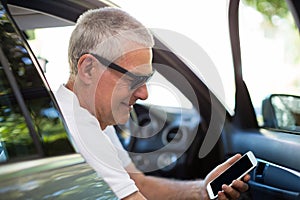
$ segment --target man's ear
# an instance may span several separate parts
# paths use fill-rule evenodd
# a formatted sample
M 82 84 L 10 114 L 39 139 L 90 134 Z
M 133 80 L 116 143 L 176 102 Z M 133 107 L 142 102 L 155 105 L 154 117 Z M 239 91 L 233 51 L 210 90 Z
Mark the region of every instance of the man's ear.
M 92 77 L 94 69 L 93 58 L 88 54 L 84 54 L 79 58 L 77 66 L 78 70 L 78 75 L 81 80 L 86 84 L 90 84 L 92 81 Z

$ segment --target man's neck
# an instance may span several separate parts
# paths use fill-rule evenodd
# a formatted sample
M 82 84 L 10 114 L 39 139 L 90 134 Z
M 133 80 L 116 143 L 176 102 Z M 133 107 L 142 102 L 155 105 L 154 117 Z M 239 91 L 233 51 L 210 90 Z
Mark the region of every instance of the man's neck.
M 73 92 L 74 92 L 74 81 L 71 79 L 69 79 L 67 83 L 66 82 L 65 87 Z M 109 124 L 108 124 L 104 122 L 100 122 L 102 121 L 98 120 L 100 126 L 103 131 Z
M 106 130 L 104 129 L 108 126 L 106 124 L 102 122 L 102 123 L 98 120 L 99 123 L 102 130 Z
M 65 85 L 66 88 L 72 91 L 73 91 L 74 82 L 69 80 Z

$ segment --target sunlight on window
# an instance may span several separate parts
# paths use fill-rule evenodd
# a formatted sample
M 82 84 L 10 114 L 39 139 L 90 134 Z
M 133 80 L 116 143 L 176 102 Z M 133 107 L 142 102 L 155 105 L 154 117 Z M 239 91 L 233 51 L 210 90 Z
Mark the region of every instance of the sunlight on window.
M 70 36 L 73 29 L 72 25 L 67 27 L 61 27 L 38 29 L 34 30 L 35 38 L 34 40 L 30 40 L 28 41 L 36 56 L 47 60 L 46 69 L 45 75 L 52 90 L 56 91 L 61 84 L 66 83 L 69 75 L 68 52 L 68 45 Z
M 172 84 L 157 72 L 156 72 L 150 81 L 147 86 L 149 95 L 148 100 L 138 101 L 138 103 L 145 104 L 151 104 L 160 106 L 171 107 L 185 108 L 189 109 L 193 108 L 193 106 L 191 102 Z
M 219 94 L 214 91 L 219 91 L 219 84 L 215 84 L 215 80 L 207 83 L 209 88 L 212 89 L 220 100 L 224 103 L 232 114 L 234 107 L 235 90 L 234 81 L 233 67 L 228 28 L 228 19 L 227 15 L 228 1 L 196 1 L 188 0 L 183 2 L 179 1 L 166 0 L 162 1 L 156 0 L 149 1 L 141 0 L 114 0 L 115 3 L 138 19 L 150 29 L 161 29 L 173 31 L 186 37 L 193 41 L 203 49 L 211 59 L 216 67 L 220 77 L 225 95 L 225 100 L 222 94 Z M 167 35 L 159 35 L 176 54 L 187 58 L 191 55 L 186 55 L 186 51 L 183 51 L 189 46 L 185 46 L 185 49 L 178 47 L 178 41 L 170 39 L 170 35 L 166 34 Z M 201 66 L 197 63 L 193 63 L 193 66 L 197 66 L 198 70 L 191 69 L 198 77 L 202 77 L 201 70 Z M 197 53 L 190 49 L 189 53 Z
M 261 108 L 263 99 L 272 94 L 276 94 L 277 93 L 299 95 L 300 83 L 299 79 L 300 75 L 300 42 L 299 33 L 294 23 L 291 13 L 287 13 L 286 16 L 280 16 L 276 15 L 268 18 L 264 18 L 263 14 L 259 12 L 254 8 L 241 3 L 240 8 L 240 27 L 241 47 L 243 71 L 243 75 L 249 90 L 250 94 L 257 116 L 259 124 L 262 125 Z

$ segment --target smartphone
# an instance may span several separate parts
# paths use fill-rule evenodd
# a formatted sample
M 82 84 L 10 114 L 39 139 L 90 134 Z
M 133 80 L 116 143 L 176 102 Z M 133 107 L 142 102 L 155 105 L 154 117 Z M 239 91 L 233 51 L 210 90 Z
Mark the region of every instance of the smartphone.
M 239 159 L 222 173 L 213 180 L 207 184 L 207 191 L 209 195 L 210 199 L 214 199 L 217 197 L 218 191 L 222 191 L 222 188 L 221 188 L 223 184 L 226 184 L 230 186 L 233 180 L 237 180 L 242 178 L 253 169 L 257 166 L 257 161 L 253 153 L 254 152 L 249 151 L 246 153 Z

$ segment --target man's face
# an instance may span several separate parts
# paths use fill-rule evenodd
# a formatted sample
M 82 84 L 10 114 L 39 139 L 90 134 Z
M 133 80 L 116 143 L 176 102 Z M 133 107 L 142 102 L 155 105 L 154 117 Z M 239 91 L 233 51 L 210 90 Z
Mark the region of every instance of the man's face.
M 126 123 L 129 118 L 130 110 L 132 109 L 132 105 L 139 99 L 144 100 L 148 98 L 148 92 L 145 84 L 140 85 L 136 88 L 130 88 L 133 78 L 127 75 L 112 69 L 107 68 L 100 78 L 96 91 L 95 102 L 96 116 L 100 122 L 102 127 L 107 125 L 122 124 Z M 125 54 L 125 55 L 115 61 L 115 63 L 123 68 L 136 75 L 148 75 L 152 73 L 152 68 L 151 64 L 152 58 L 152 53 L 151 49 L 147 48 L 136 50 Z

